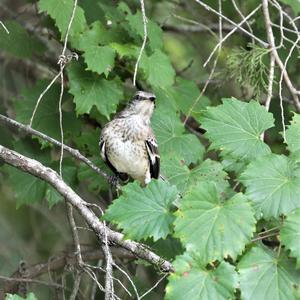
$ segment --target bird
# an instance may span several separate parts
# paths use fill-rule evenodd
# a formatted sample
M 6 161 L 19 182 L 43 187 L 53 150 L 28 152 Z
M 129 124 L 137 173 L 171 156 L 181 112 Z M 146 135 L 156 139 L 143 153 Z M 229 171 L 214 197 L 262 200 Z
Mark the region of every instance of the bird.
M 133 98 L 124 109 L 117 114 L 113 119 L 104 126 L 101 132 L 99 144 L 101 157 L 115 175 L 123 181 L 127 181 L 130 177 L 139 182 L 143 186 L 149 184 L 152 178 L 158 179 L 160 174 L 160 159 L 157 141 L 151 126 L 151 119 L 155 106 L 156 95 L 143 91 L 137 91 Z

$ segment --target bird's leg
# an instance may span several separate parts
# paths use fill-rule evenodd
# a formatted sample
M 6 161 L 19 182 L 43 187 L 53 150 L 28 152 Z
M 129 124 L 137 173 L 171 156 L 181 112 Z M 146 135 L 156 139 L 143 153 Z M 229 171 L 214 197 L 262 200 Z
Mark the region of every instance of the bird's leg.
M 116 175 L 110 175 L 108 181 L 111 186 L 112 184 L 112 186 L 117 188 L 120 184 L 119 183 L 119 177 Z

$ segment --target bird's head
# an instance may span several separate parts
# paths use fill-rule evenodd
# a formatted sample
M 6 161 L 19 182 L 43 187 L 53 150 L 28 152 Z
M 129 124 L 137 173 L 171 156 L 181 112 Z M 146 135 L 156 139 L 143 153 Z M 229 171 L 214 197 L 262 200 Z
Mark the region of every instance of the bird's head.
M 141 91 L 137 91 L 133 98 L 133 99 L 130 104 L 130 108 L 134 114 L 139 114 L 145 117 L 146 118 L 150 118 L 152 115 L 155 105 L 156 96 L 154 94 L 147 92 Z

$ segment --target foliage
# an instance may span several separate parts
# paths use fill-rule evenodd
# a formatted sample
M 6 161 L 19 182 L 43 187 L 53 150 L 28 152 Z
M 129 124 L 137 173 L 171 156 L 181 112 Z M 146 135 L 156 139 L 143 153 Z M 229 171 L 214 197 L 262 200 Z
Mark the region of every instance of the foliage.
M 204 95 L 201 91 L 211 71 L 202 69 L 203 62 L 215 44 L 215 33 L 201 32 L 195 23 L 188 22 L 188 26 L 175 27 L 193 13 L 207 25 L 217 21 L 195 3 L 177 5 L 175 1 L 150 1 L 146 5 L 148 39 L 138 67 L 137 82 L 139 89 L 153 91 L 157 97 L 152 123 L 160 151 L 162 179 L 153 180 L 145 187 L 131 181 L 115 191 L 104 178 L 85 165 L 72 158 L 65 151 L 62 165 L 64 181 L 88 202 L 100 203 L 105 212 L 100 218 L 130 239 L 144 243 L 164 258 L 171 259 L 175 272 L 167 275 L 166 286 L 149 294 L 149 299 L 179 300 L 184 299 L 271 299 L 288 300 L 299 299 L 300 236 L 300 118 L 289 102 L 283 103 L 284 111 L 280 111 L 277 87 L 280 78 L 276 69 L 271 108 L 269 113 L 262 104 L 265 98 L 269 68 L 269 50 L 253 43 L 247 48 L 248 38 L 237 32 L 238 37 L 223 45 L 219 56 L 220 74 L 235 80 L 220 82 L 221 75 L 213 77 Z M 67 63 L 64 74 L 62 105 L 64 143 L 77 149 L 106 173 L 112 174 L 99 156 L 98 140 L 102 127 L 128 103 L 135 91 L 132 83 L 135 67 L 144 36 L 143 20 L 138 1 L 94 1 L 80 0 L 77 8 L 68 41 L 68 50 L 79 55 L 78 61 L 73 60 Z M 0 113 L 8 114 L 25 125 L 29 124 L 37 100 L 59 70 L 56 60 L 65 37 L 73 7 L 73 0 L 39 0 L 37 4 L 38 12 L 34 15 L 42 32 L 46 31 L 47 40 L 39 32 L 23 26 L 19 18 L 10 18 L 4 22 L 10 32 L 9 36 L 0 26 L 0 49 L 10 68 L 0 65 L 0 72 L 5 90 L 0 89 L 5 99 L 0 105 Z M 31 253 L 39 253 L 38 258 L 46 261 L 71 244 L 71 235 L 65 221 L 62 199 L 55 189 L 41 180 L 1 163 L 0 190 L 8 199 L 14 198 L 18 211 L 11 213 L 11 200 L 0 219 L 1 226 L 6 215 L 24 229 L 25 245 L 30 244 L 27 260 L 32 258 Z M 0 130 L 0 143 L 34 159 L 57 171 L 59 167 L 60 149 L 40 139 L 31 138 L 3 126 Z M 56 139 L 61 140 L 59 100 L 61 85 L 56 81 L 44 95 L 37 109 L 33 124 L 34 128 Z M 126 256 L 115 259 L 136 276 L 133 282 L 145 291 L 157 280 L 157 275 L 141 262 Z M 299 84 L 298 54 L 291 52 L 287 71 L 293 80 Z M 267 41 L 262 14 L 258 12 L 252 25 L 257 36 Z M 236 22 L 240 22 L 231 1 L 222 1 L 224 14 Z M 83 246 L 99 248 L 89 231 L 79 232 Z M 300 6 L 291 0 L 283 0 L 293 14 L 300 14 Z M 258 1 L 242 1 L 241 8 L 249 14 Z M 73 277 L 65 279 L 62 270 L 55 275 L 71 290 Z M 114 270 L 114 275 L 129 290 L 124 273 Z M 242 89 L 250 89 L 257 100 L 247 100 Z M 286 49 L 280 49 L 280 57 L 287 59 L 291 45 L 287 44 Z M 8 249 L 8 256 L 16 265 L 23 257 L 23 253 L 15 258 Z M 287 126 L 284 143 L 281 124 L 282 115 Z M 38 299 L 48 298 L 42 290 L 36 287 Z M 275 41 L 279 40 L 280 32 L 274 25 Z M 88 293 L 91 285 L 88 278 L 83 292 Z M 27 209 L 25 216 L 18 218 L 13 215 Z M 182 28 L 198 30 L 187 34 L 182 34 Z M 278 15 L 272 11 L 272 21 L 279 23 Z M 53 226 L 55 230 L 47 239 L 47 230 Z M 24 299 L 16 295 L 8 295 L 6 299 Z M 21 67 L 12 66 L 9 60 L 16 60 Z M 35 247 L 34 239 L 42 240 L 42 245 Z M 291 40 L 294 33 L 289 31 L 284 36 Z M 218 1 L 207 1 L 214 7 L 218 7 Z M 37 210 L 39 215 L 38 222 L 32 216 Z M 124 291 L 115 285 L 116 295 Z M 35 70 L 27 70 L 29 60 Z M 31 292 L 26 299 L 37 299 Z M 289 99 L 290 95 L 283 90 L 283 97 Z M 42 199 L 47 199 L 46 209 L 43 205 Z M 8 266 L 5 273 L 13 274 Z M 2 261 L 8 260 L 0 257 L 0 270 Z M 33 226 L 33 233 L 26 226 Z M 23 249 L 18 244 L 14 249 Z
M 7 294 L 5 300 L 37 300 L 37 299 L 33 293 L 29 293 L 26 298 L 21 297 L 16 294 L 12 295 L 13 294 Z
M 248 84 L 254 91 L 254 95 L 260 96 L 262 92 L 266 92 L 268 84 L 267 82 L 268 74 L 268 70 L 267 66 L 264 61 L 264 57 L 269 53 L 268 49 L 263 48 L 254 44 L 249 44 L 247 49 L 242 48 L 238 49 L 234 49 L 228 57 L 227 63 L 228 71 L 229 76 L 235 80 L 241 87 L 247 87 Z

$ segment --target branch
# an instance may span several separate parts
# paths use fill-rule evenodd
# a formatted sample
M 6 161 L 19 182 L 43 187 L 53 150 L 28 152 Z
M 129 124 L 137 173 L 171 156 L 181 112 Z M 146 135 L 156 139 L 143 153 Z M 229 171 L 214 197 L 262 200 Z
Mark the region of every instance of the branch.
M 293 85 L 286 70 L 286 66 L 285 66 L 280 58 L 276 48 L 274 36 L 271 24 L 271 21 L 268 6 L 268 0 L 262 0 L 262 6 L 264 17 L 267 34 L 269 46 L 274 57 L 277 65 L 278 65 L 282 73 L 282 75 L 287 86 L 292 96 L 294 105 L 298 113 L 299 111 L 300 113 L 300 104 L 297 90 Z
M 61 147 L 62 145 L 60 142 L 50 137 L 45 134 L 38 131 L 30 127 L 16 121 L 1 114 L 0 115 L 0 122 L 2 122 L 6 124 L 14 127 L 18 129 L 20 129 L 26 133 L 40 138 L 56 146 Z M 112 177 L 95 165 L 87 158 L 78 151 L 80 150 L 75 149 L 64 144 L 63 149 L 70 154 L 75 158 L 81 161 L 87 165 L 93 170 L 100 175 L 107 179 L 110 184 L 113 184 L 114 181 Z
M 76 253 L 72 252 L 63 255 L 50 257 L 47 262 L 38 263 L 30 266 L 26 266 L 26 279 L 33 279 L 47 273 L 64 269 L 66 265 L 76 266 L 77 262 Z M 82 259 L 85 261 L 96 261 L 100 259 L 104 258 L 102 250 L 97 249 L 95 250 L 88 250 L 82 252 Z M 16 280 L 12 281 L 6 282 L 2 288 L 0 288 L 1 292 L 6 293 L 13 293 L 17 292 L 19 282 Z M 122 249 L 118 248 L 114 248 L 112 251 L 113 256 L 118 257 L 129 259 L 135 258 L 133 255 Z M 10 278 L 17 279 L 23 277 L 19 270 L 11 274 Z
M 8 35 L 9 33 L 9 31 L 2 21 L 0 21 L 0 24 L 6 32 Z
M 200 0 L 195 0 L 195 1 L 207 10 L 211 12 L 212 12 L 225 20 L 239 29 L 247 35 L 252 38 L 258 42 L 265 48 L 269 47 L 268 46 L 268 44 L 264 41 L 254 35 L 250 34 L 252 33 L 250 32 L 245 29 L 239 24 L 236 23 L 229 18 L 224 15 L 219 13 L 219 12 L 208 5 Z
M 144 33 L 143 42 L 141 47 L 139 53 L 135 66 L 134 71 L 133 82 L 133 86 L 136 86 L 136 79 L 138 70 L 138 66 L 144 50 L 146 46 L 148 32 L 147 31 L 147 23 L 148 21 L 146 16 L 145 9 L 144 0 L 140 0 L 141 10 L 142 14 L 143 26 Z
M 150 250 L 142 244 L 129 240 L 124 240 L 124 235 L 105 227 L 104 225 L 94 213 L 88 208 L 89 204 L 86 202 L 69 187 L 54 170 L 48 167 L 33 159 L 31 159 L 5 147 L 0 145 L 0 157 L 7 163 L 25 172 L 35 176 L 50 184 L 59 193 L 64 197 L 66 201 L 74 206 L 89 226 L 100 240 L 102 242 L 106 234 L 110 244 L 115 244 L 127 250 L 135 255 L 135 256 L 147 261 L 164 272 L 173 272 L 174 270 L 172 264 L 168 261 L 165 260 Z
M 183 33 L 189 32 L 193 33 L 198 32 L 202 33 L 203 32 L 207 32 L 211 31 L 218 32 L 219 28 L 219 24 L 217 23 L 211 23 L 213 24 L 205 25 L 200 24 L 198 25 L 188 25 L 184 24 L 177 26 L 179 25 L 165 24 L 161 27 L 163 31 L 167 31 Z M 229 32 L 235 28 L 237 27 L 228 24 L 224 24 L 222 30 L 225 32 Z

